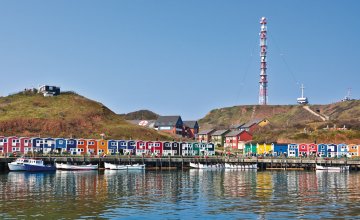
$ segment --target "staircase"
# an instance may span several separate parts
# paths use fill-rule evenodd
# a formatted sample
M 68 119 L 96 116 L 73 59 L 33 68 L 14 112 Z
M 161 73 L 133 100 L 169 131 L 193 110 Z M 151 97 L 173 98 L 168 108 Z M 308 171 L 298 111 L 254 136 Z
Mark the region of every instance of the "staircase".
M 311 109 L 310 108 L 310 107 L 306 105 L 304 106 L 303 107 L 303 108 L 312 114 L 322 119 L 322 121 L 327 121 L 329 120 L 329 116 L 323 115 L 325 114 L 320 114 L 316 112 Z

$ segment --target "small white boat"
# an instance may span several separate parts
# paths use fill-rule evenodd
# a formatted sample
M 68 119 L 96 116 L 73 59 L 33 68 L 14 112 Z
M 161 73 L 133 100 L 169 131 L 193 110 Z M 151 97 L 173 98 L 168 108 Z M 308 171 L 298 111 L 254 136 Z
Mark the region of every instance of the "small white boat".
M 113 164 L 105 162 L 104 161 L 104 165 L 105 169 L 116 170 L 125 170 L 127 169 L 126 165 Z
M 104 165 L 105 169 L 116 170 L 141 170 L 145 169 L 145 164 L 142 165 L 138 164 L 127 165 L 113 164 L 104 162 Z
M 141 164 L 133 164 L 131 165 L 126 165 L 127 169 L 130 170 L 144 170 L 145 168 L 145 164 L 139 165 Z
M 248 169 L 257 169 L 257 164 L 240 165 L 235 164 L 225 163 L 225 168 L 228 169 L 239 169 L 243 170 Z
M 29 163 L 29 159 L 27 158 L 17 158 L 16 160 L 10 163 L 8 163 L 9 170 L 12 171 L 24 171 L 26 170 L 25 167 L 24 163 Z
M 190 167 L 198 169 L 221 169 L 225 167 L 221 164 L 209 164 L 209 165 L 198 163 L 194 163 L 190 162 Z
M 335 171 L 347 171 L 349 170 L 349 166 L 348 165 L 346 166 L 332 167 L 334 166 L 326 166 L 316 165 L 316 170 L 320 170 Z
M 98 169 L 98 165 L 94 165 L 90 164 L 86 165 L 74 165 L 70 164 L 56 163 L 55 166 L 56 164 L 56 169 L 65 170 L 96 170 Z

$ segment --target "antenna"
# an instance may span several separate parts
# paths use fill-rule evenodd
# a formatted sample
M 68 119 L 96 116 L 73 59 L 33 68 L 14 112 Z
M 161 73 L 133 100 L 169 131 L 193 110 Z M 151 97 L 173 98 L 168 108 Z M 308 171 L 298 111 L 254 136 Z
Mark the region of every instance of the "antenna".
M 308 100 L 307 97 L 304 97 L 304 90 L 305 88 L 303 84 L 301 84 L 301 96 L 302 97 L 298 98 L 297 99 L 298 104 L 308 104 Z
M 260 79 L 259 84 L 260 82 L 259 95 L 259 104 L 262 105 L 267 105 L 268 103 L 268 99 L 267 84 L 267 82 L 268 84 L 266 71 L 267 67 L 266 57 L 267 53 L 267 42 L 266 44 L 267 36 L 267 21 L 265 17 L 262 17 L 260 21 L 261 26 L 260 37 L 260 63 L 261 61 L 260 68 Z

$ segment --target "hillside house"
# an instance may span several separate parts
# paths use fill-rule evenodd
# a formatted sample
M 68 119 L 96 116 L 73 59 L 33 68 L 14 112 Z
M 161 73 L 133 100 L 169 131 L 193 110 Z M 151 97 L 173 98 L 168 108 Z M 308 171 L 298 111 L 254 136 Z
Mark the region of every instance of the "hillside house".
M 185 136 L 189 138 L 196 138 L 199 132 L 199 126 L 197 121 L 185 121 L 183 122 L 184 126 Z
M 225 135 L 231 131 L 229 130 L 217 130 L 213 132 L 211 136 L 211 142 L 214 143 L 215 147 L 223 147 L 225 143 Z
M 60 95 L 60 87 L 45 85 L 43 85 L 39 87 L 38 92 L 38 93 L 42 93 L 45 97 L 48 96 L 55 96 Z
M 241 144 L 252 140 L 252 136 L 249 132 L 245 131 L 231 131 L 225 135 L 225 147 L 228 147 L 234 149 L 240 149 L 238 148 L 244 144 Z
M 169 133 L 174 134 L 181 136 L 184 136 L 184 125 L 182 120 L 180 116 L 159 116 L 155 123 L 154 128 L 157 130 Z
M 241 126 L 240 130 L 244 130 L 249 132 L 252 133 L 257 129 L 257 128 L 266 126 L 270 122 L 266 119 L 256 119 L 252 120 L 246 123 L 242 126 Z
M 212 133 L 216 130 L 215 129 L 211 129 L 209 130 L 204 130 L 199 132 L 198 135 L 198 141 L 201 142 L 211 142 L 211 137 Z

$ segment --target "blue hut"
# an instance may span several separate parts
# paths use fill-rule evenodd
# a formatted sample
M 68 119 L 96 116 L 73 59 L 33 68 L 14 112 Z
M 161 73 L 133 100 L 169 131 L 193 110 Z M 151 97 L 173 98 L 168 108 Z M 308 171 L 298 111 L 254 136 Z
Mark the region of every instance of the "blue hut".
M 43 152 L 44 154 L 52 152 L 55 148 L 55 140 L 52 138 L 46 138 L 42 141 L 44 141 L 43 150 Z
M 56 138 L 55 141 L 55 150 L 60 153 L 64 152 L 65 150 L 66 152 L 66 140 L 63 138 Z
M 338 157 L 347 157 L 348 155 L 348 146 L 345 144 L 339 144 L 337 145 Z
M 72 155 L 76 155 L 77 153 L 77 140 L 75 139 L 69 138 L 71 139 L 66 139 L 66 147 L 68 153 L 69 151 Z
M 123 140 L 119 140 L 117 144 L 118 148 L 118 152 L 123 155 L 124 155 L 125 151 L 127 148 L 127 141 Z
M 108 140 L 108 151 L 111 155 L 115 155 L 118 151 L 118 141 L 114 140 Z
M 125 151 L 125 153 L 134 154 L 135 154 L 136 150 L 136 142 L 131 140 L 129 141 L 127 141 L 127 147 Z
M 273 144 L 272 148 L 274 149 L 273 155 L 276 156 L 283 156 L 281 155 L 287 156 L 288 154 L 288 150 L 289 146 L 288 144 L 280 143 L 273 143 L 272 146 Z
M 32 138 L 32 145 L 33 151 L 41 153 L 43 153 L 44 144 L 44 140 L 41 138 Z
M 328 153 L 328 146 L 325 144 L 318 144 L 318 151 L 317 156 L 320 157 L 327 157 Z
M 291 157 L 298 157 L 299 153 L 298 146 L 297 144 L 288 144 L 288 156 Z
M 338 156 L 337 145 L 335 144 L 328 144 L 327 147 L 327 157 L 336 157 Z

